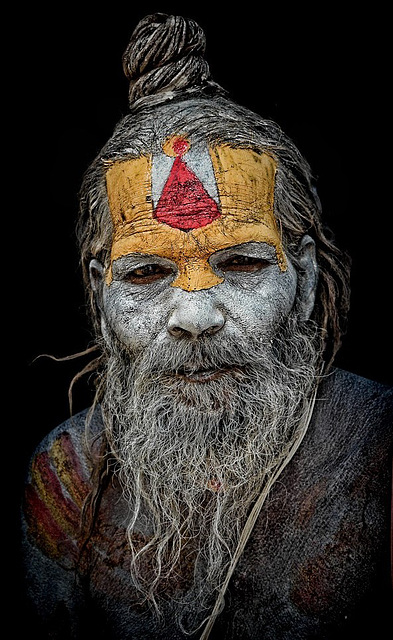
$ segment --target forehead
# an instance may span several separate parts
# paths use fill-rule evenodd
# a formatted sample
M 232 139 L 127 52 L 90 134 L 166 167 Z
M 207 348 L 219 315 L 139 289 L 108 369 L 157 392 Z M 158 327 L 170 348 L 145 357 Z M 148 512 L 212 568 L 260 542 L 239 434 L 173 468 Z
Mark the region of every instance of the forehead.
M 106 173 L 107 192 L 114 230 L 111 257 L 111 262 L 130 253 L 152 254 L 173 260 L 179 265 L 179 275 L 173 285 L 188 289 L 209 288 L 220 281 L 208 265 L 208 258 L 217 251 L 246 242 L 265 242 L 274 247 L 280 268 L 285 269 L 285 258 L 274 214 L 274 193 L 276 162 L 269 154 L 224 145 L 211 147 L 201 141 L 193 145 L 186 135 L 174 135 L 163 141 L 161 152 L 112 163 Z M 107 282 L 111 281 L 111 273 L 108 273 Z

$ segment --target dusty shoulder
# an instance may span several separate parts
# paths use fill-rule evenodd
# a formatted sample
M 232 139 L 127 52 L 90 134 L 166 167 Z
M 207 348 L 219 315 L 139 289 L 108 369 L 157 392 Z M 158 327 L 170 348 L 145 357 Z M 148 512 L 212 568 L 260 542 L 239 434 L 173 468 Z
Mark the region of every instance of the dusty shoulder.
M 100 411 L 96 410 L 89 422 L 90 428 L 86 431 L 86 420 L 89 414 L 88 409 L 65 421 L 48 434 L 40 443 L 32 454 L 26 478 L 23 503 L 23 515 L 27 536 L 31 544 L 37 547 L 47 556 L 53 559 L 68 556 L 70 560 L 75 556 L 80 524 L 81 511 L 85 500 L 91 489 L 91 474 L 94 461 L 99 453 L 102 428 Z
M 350 435 L 367 436 L 372 439 L 381 437 L 389 441 L 393 441 L 393 387 L 371 380 L 341 369 L 334 369 L 321 384 L 317 405 L 324 415 L 326 425 L 331 425 L 336 435 Z

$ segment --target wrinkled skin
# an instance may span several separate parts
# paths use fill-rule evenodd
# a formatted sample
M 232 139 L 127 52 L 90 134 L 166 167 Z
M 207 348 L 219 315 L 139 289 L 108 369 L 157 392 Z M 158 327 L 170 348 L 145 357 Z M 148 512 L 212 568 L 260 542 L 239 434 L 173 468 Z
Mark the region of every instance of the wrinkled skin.
M 176 264 L 162 258 L 149 255 L 132 254 L 118 259 L 113 266 L 113 281 L 109 286 L 105 284 L 103 267 L 94 259 L 91 264 L 91 279 L 102 313 L 102 329 L 104 337 L 108 324 L 122 343 L 135 351 L 142 349 L 154 340 L 160 341 L 182 337 L 197 340 L 199 335 L 223 332 L 233 336 L 258 334 L 263 341 L 271 340 L 280 323 L 288 316 L 296 301 L 297 311 L 305 321 L 312 312 L 317 281 L 317 268 L 315 260 L 313 240 L 305 235 L 300 246 L 301 276 L 297 274 L 288 258 L 288 268 L 284 272 L 279 269 L 273 248 L 264 243 L 246 243 L 212 254 L 210 264 L 217 273 L 224 276 L 224 282 L 207 290 L 188 292 L 170 285 L 176 274 Z

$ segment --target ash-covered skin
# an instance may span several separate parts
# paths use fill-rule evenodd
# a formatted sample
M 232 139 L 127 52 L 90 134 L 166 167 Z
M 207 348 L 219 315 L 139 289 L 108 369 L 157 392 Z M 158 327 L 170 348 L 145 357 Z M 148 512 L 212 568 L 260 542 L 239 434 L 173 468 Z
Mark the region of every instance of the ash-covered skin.
M 224 282 L 206 290 L 188 292 L 171 285 L 177 274 L 176 263 L 153 255 L 130 254 L 115 261 L 113 265 L 113 282 L 108 286 L 104 280 L 104 268 L 94 259 L 91 264 L 92 285 L 99 297 L 102 314 L 102 328 L 104 337 L 109 328 L 123 344 L 136 353 L 155 342 L 184 337 L 195 340 L 204 333 L 211 334 L 221 331 L 232 337 L 258 334 L 261 340 L 267 342 L 273 338 L 278 327 L 291 311 L 296 301 L 297 310 L 304 321 L 308 319 L 312 310 L 317 277 L 313 241 L 305 235 L 302 245 L 303 269 L 298 274 L 288 257 L 288 269 L 284 272 L 279 269 L 274 248 L 265 243 L 250 242 L 214 253 L 209 261 L 214 271 L 224 278 Z

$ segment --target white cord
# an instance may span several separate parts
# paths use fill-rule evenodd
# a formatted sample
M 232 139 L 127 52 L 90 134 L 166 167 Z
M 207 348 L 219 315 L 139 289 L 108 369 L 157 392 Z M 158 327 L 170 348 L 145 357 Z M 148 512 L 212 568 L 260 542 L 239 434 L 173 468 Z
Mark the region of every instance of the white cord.
M 242 553 L 251 534 L 266 498 L 272 486 L 293 457 L 300 445 L 306 433 L 311 420 L 315 403 L 318 387 L 317 385 L 308 404 L 306 412 L 300 424 L 298 435 L 287 456 L 275 473 L 266 484 L 254 505 L 247 519 L 229 568 L 224 582 L 221 588 L 214 607 L 208 619 L 200 640 L 206 640 L 208 639 L 216 619 L 220 612 L 224 601 L 224 597 L 230 580 Z

